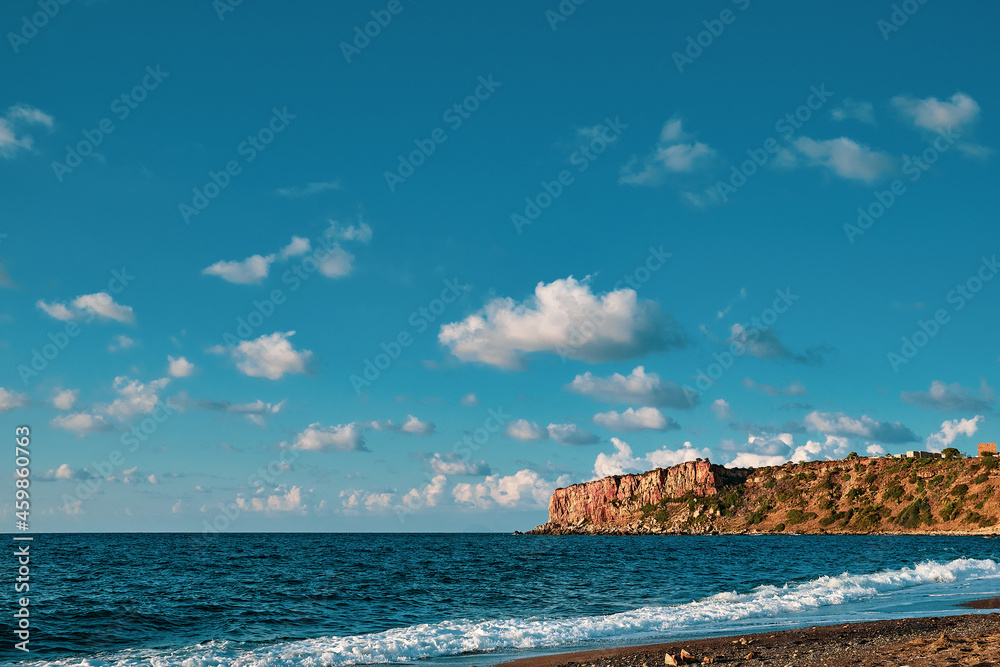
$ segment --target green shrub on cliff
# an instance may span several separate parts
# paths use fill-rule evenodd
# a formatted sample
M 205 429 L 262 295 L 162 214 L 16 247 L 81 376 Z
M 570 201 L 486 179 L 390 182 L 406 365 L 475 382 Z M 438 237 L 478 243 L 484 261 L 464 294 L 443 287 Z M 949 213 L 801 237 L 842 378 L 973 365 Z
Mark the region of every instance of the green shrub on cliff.
M 952 495 L 962 498 L 967 494 L 969 487 L 965 484 L 959 484 L 952 487 L 951 491 Z
M 925 498 L 919 498 L 901 511 L 894 521 L 903 528 L 912 529 L 918 528 L 921 524 L 931 525 L 933 521 L 930 504 Z
M 805 513 L 798 509 L 791 509 L 786 514 L 786 520 L 789 525 L 796 525 L 812 519 L 817 518 L 816 514 L 811 512 Z
M 893 481 L 883 494 L 883 500 L 897 502 L 902 498 L 905 493 L 904 488 L 897 482 Z

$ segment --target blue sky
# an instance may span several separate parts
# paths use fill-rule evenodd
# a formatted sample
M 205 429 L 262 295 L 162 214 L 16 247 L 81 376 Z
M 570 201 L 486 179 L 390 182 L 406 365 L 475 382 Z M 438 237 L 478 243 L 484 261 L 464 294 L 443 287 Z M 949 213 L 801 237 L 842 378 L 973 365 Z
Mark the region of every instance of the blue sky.
M 998 289 L 993 191 L 997 174 L 996 7 L 969 3 L 759 3 L 753 0 L 680 7 L 640 2 L 625 10 L 602 2 L 304 4 L 106 2 L 15 2 L 5 5 L 0 165 L 4 187 L 0 250 L 0 423 L 31 426 L 34 530 L 513 530 L 540 524 L 555 486 L 708 456 L 714 463 L 752 465 L 950 446 L 974 453 L 976 441 L 994 441 Z

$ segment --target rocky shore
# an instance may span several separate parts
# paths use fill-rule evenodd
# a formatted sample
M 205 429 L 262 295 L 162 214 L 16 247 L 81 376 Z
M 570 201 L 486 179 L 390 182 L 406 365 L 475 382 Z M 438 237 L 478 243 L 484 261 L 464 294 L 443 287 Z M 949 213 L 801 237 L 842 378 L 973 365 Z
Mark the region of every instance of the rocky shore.
M 1000 613 L 942 617 L 878 621 L 832 626 L 816 626 L 802 629 L 554 655 L 513 661 L 497 667 L 656 667 L 673 665 L 725 665 L 729 667 L 814 667 L 842 667 L 862 665 L 884 665 L 888 667 L 936 667 L 951 665 L 958 667 L 1000 667 Z
M 686 534 L 690 535 L 784 533 L 813 534 L 960 534 L 989 536 L 1000 534 L 1000 469 L 995 458 L 943 459 L 895 459 L 859 457 L 837 461 L 819 461 L 751 469 L 729 469 L 701 460 L 639 474 L 614 476 L 555 490 L 549 502 L 549 521 L 528 534 L 568 535 Z

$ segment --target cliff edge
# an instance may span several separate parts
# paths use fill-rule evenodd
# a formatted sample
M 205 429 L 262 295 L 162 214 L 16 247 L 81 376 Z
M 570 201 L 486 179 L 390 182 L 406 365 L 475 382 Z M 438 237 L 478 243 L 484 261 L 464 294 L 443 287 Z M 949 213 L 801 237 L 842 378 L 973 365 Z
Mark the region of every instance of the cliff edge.
M 609 477 L 555 490 L 550 500 L 548 522 L 529 532 L 535 534 L 725 534 L 794 532 L 819 534 L 936 533 L 1000 534 L 1000 498 L 995 493 L 1000 481 L 997 458 L 911 459 L 870 458 L 809 462 L 754 469 L 729 469 L 700 460 L 644 473 Z

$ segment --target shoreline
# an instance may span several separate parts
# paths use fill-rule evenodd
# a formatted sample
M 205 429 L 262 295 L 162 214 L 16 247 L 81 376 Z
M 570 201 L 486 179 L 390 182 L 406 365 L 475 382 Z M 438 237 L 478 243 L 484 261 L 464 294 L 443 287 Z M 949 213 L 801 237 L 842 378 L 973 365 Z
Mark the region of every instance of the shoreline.
M 729 636 L 547 655 L 498 663 L 492 667 L 657 667 L 671 664 L 666 655 L 676 656 L 677 665 L 685 664 L 681 657 L 682 649 L 696 659 L 688 664 L 712 664 L 747 667 L 774 665 L 845 667 L 849 665 L 882 663 L 915 667 L 930 667 L 947 663 L 975 667 L 1000 667 L 1000 613 L 967 613 L 957 615 L 871 621 Z M 1000 597 L 966 603 L 962 606 L 975 609 L 1000 609 Z

